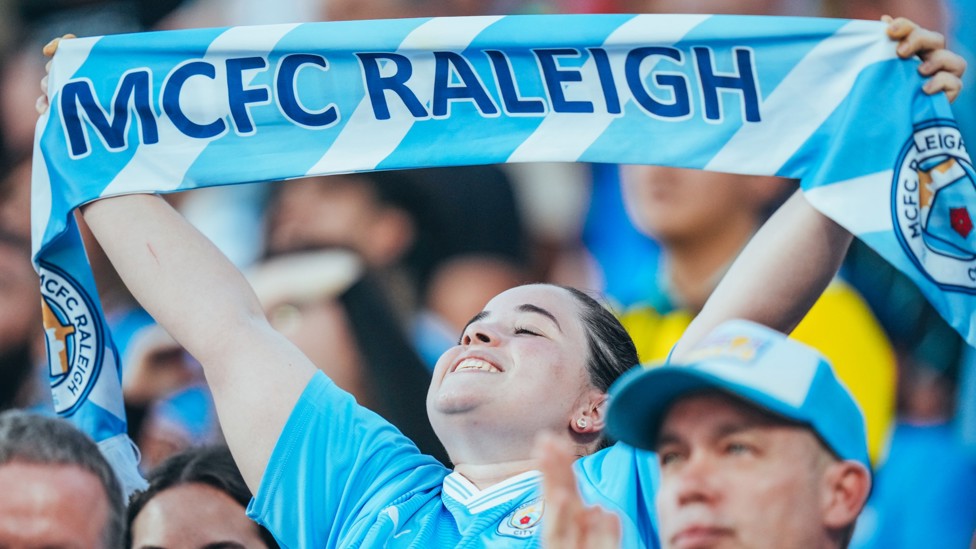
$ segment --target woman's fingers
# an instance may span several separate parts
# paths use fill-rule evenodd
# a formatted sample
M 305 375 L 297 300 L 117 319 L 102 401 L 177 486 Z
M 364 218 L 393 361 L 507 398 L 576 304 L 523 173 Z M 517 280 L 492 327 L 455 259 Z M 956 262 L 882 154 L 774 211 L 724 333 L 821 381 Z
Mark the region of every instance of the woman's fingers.
M 50 41 L 43 47 L 42 51 L 44 55 L 48 57 L 52 57 L 55 53 L 61 40 L 66 39 L 72 39 L 77 37 L 73 34 L 69 33 L 59 37 L 55 38 Z

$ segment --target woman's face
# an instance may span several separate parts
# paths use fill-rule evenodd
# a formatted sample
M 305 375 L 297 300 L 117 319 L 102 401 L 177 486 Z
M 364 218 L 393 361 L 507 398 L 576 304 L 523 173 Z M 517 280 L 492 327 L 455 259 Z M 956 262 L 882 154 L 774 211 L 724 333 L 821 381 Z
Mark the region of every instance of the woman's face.
M 584 398 L 594 391 L 585 366 L 588 354 L 585 333 L 576 299 L 566 290 L 552 285 L 529 285 L 510 289 L 492 299 L 464 330 L 460 342 L 442 355 L 436 366 L 427 399 L 428 412 L 433 426 L 453 459 L 459 459 L 452 448 L 456 437 L 470 437 L 472 430 L 489 442 L 476 457 L 487 462 L 512 457 L 512 452 L 528 452 L 537 433 L 542 430 L 565 432 L 579 409 Z
M 161 491 L 147 503 L 135 518 L 131 526 L 132 534 L 132 548 L 175 549 L 200 549 L 212 547 L 245 548 L 267 548 L 261 538 L 257 525 L 246 516 L 244 507 L 224 492 L 207 484 L 197 483 L 186 483 Z

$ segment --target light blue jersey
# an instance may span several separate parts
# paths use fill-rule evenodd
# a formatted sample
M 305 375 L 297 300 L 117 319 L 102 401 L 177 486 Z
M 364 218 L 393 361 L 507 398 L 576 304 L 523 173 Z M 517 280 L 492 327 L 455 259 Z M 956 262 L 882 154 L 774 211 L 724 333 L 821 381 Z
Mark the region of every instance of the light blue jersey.
M 461 547 L 524 548 L 541 547 L 541 522 L 543 514 L 540 473 L 531 470 L 483 490 L 426 455 L 384 419 L 357 404 L 351 396 L 334 385 L 324 374 L 316 373 L 299 399 L 274 449 L 257 494 L 248 507 L 248 515 L 274 533 L 284 548 L 417 548 L 432 549 Z M 657 479 L 655 455 L 620 444 L 577 461 L 576 469 L 581 491 L 587 503 L 597 503 L 620 514 L 624 532 L 623 547 L 658 548 L 653 502 Z

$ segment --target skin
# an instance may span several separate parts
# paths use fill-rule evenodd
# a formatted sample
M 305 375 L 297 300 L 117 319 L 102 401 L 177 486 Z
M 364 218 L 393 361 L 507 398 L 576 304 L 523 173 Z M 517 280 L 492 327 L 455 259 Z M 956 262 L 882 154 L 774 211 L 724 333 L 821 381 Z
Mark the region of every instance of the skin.
M 293 181 L 282 187 L 272 212 L 268 233 L 268 249 L 276 253 L 305 250 L 312 248 L 334 247 L 351 249 L 361 255 L 369 265 L 380 266 L 389 265 L 403 253 L 413 239 L 413 226 L 407 214 L 401 210 L 381 203 L 370 185 L 362 183 L 363 178 L 355 175 L 337 175 Z
M 575 300 L 569 292 L 556 286 L 530 285 L 513 288 L 494 297 L 465 329 L 458 344 L 444 353 L 436 365 L 427 400 L 428 413 L 435 431 L 441 439 L 452 443 L 448 449 L 457 469 L 474 482 L 490 483 L 497 471 L 484 480 L 482 471 L 488 466 L 493 470 L 520 469 L 530 462 L 534 437 L 541 431 L 553 431 L 573 439 L 576 446 L 585 446 L 585 434 L 602 425 L 602 411 L 605 395 L 590 384 L 584 362 L 587 355 L 586 336 Z M 455 370 L 462 361 L 471 358 L 481 359 L 494 367 L 491 372 Z M 587 429 L 580 429 L 574 422 L 581 417 L 587 418 Z M 557 400 L 544 395 L 565 395 Z
M 694 311 L 700 310 L 730 262 L 763 223 L 765 206 L 785 191 L 784 180 L 768 177 L 749 176 L 656 166 L 632 166 L 622 167 L 622 188 L 629 217 L 640 230 L 660 242 L 666 255 L 665 266 L 670 289 L 682 304 Z
M 0 466 L 0 526 L 0 548 L 9 549 L 103 549 L 103 533 L 109 518 L 109 502 L 97 475 L 73 465 L 55 465 L 12 462 Z
M 209 485 L 198 483 L 188 483 L 179 485 L 160 492 L 148 502 L 134 519 L 132 525 L 132 548 L 139 549 L 245 549 L 268 547 L 262 541 L 256 524 L 245 516 L 244 508 L 227 494 Z
M 617 515 L 598 506 L 587 506 L 582 503 L 572 465 L 576 458 L 568 447 L 550 433 L 543 433 L 537 439 L 535 453 L 540 463 L 540 469 L 543 474 L 543 489 L 546 495 L 545 516 L 543 523 L 543 538 L 545 547 L 567 549 L 618 549 L 621 545 L 621 524 Z
M 720 393 L 712 392 L 683 398 L 671 408 L 662 424 L 657 449 L 661 472 L 661 485 L 655 500 L 661 527 L 661 540 L 666 548 L 775 547 L 829 547 L 835 534 L 826 525 L 827 503 L 831 501 L 833 468 L 843 466 L 824 449 L 810 430 L 789 424 L 742 402 Z

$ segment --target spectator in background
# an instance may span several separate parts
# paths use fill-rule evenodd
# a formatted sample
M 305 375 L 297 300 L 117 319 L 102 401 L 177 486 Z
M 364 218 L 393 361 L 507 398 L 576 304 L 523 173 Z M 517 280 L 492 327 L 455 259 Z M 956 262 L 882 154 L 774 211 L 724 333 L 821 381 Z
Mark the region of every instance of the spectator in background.
M 149 487 L 133 496 L 127 511 L 126 548 L 211 549 L 218 547 L 229 547 L 277 549 L 278 545 L 271 534 L 245 516 L 245 509 L 252 497 L 226 445 L 193 448 L 174 455 L 154 469 L 148 477 Z
M 76 547 L 86 549 L 114 549 L 122 546 L 124 504 L 121 488 L 112 470 L 94 443 L 64 420 L 33 415 L 18 411 L 0 412 L 0 538 L 0 547 L 7 549 L 24 549 L 40 547 Z
M 642 361 L 655 361 L 664 359 L 690 321 L 701 308 L 728 267 L 792 185 L 779 179 L 649 166 L 626 166 L 622 171 L 625 204 L 636 226 L 661 244 L 662 252 L 659 275 L 659 294 L 645 303 L 628 309 L 622 316 L 622 321 L 634 339 Z M 815 347 L 828 358 L 860 404 L 867 419 L 869 443 L 872 459 L 878 462 L 883 457 L 894 414 L 896 369 L 893 354 L 884 333 L 856 291 L 836 280 L 828 288 L 793 332 L 791 337 Z
M 496 166 L 473 166 L 417 170 L 406 172 L 378 172 L 311 178 L 279 186 L 273 199 L 268 222 L 268 254 L 273 255 L 291 251 L 337 248 L 354 251 L 385 289 L 403 325 L 412 333 L 413 343 L 431 368 L 443 349 L 449 347 L 468 319 L 492 296 L 525 280 L 526 243 L 516 199 L 509 180 Z
M 47 401 L 46 373 L 39 369 L 45 352 L 37 276 L 30 262 L 29 187 L 29 165 L 25 160 L 4 168 L 0 175 L 0 410 L 28 407 Z
M 778 179 L 649 166 L 621 167 L 623 202 L 634 226 L 661 246 L 654 274 L 642 279 L 653 278 L 640 299 L 629 304 L 621 320 L 634 338 L 642 361 L 663 360 L 692 318 L 696 315 L 726 269 L 793 185 Z M 855 290 L 835 280 L 791 335 L 824 353 L 856 397 L 867 417 L 870 454 L 876 464 L 883 458 L 894 415 L 896 370 L 893 353 L 883 331 Z M 812 6 L 800 6 L 786 0 L 733 0 L 680 2 L 665 0 L 638 0 L 623 3 L 624 8 L 655 13 L 694 12 L 700 13 L 769 14 L 808 14 L 817 10 Z

